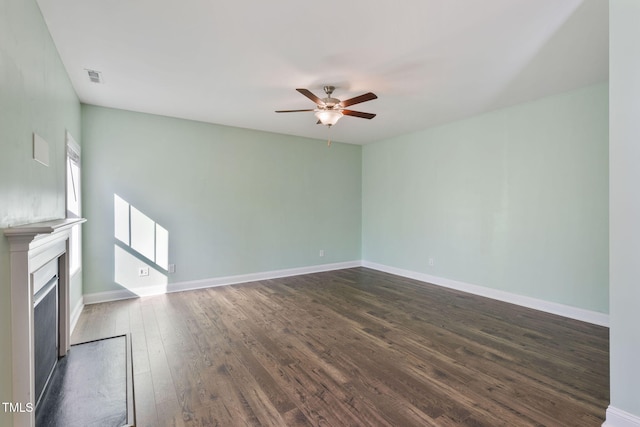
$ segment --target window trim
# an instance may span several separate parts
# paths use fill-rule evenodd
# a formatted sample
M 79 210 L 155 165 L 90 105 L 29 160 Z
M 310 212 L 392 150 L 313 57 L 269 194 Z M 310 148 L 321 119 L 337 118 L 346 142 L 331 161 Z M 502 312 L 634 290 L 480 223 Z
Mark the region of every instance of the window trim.
M 66 218 L 82 218 L 82 193 L 81 178 L 82 174 L 81 159 L 81 148 L 67 129 L 65 137 L 66 142 L 65 159 L 65 206 Z M 72 276 L 82 270 L 82 234 L 80 225 L 74 225 L 71 231 L 71 235 L 69 241 L 69 259 L 70 275 Z M 72 163 L 76 165 L 78 170 L 77 182 L 73 182 L 74 191 L 77 198 L 77 213 L 69 210 L 69 199 L 71 196 L 69 193 L 69 183 L 70 171 Z M 73 173 L 70 178 L 73 180 Z

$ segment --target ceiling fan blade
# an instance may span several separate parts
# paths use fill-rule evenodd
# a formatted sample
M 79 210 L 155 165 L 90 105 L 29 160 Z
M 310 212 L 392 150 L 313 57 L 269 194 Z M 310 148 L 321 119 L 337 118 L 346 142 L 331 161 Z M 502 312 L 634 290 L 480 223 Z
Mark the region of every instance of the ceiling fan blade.
M 343 107 L 348 107 L 348 106 L 368 101 L 372 100 L 377 99 L 377 97 L 374 93 L 370 92 L 367 93 L 341 102 L 340 101 L 340 106 Z
M 299 109 L 297 110 L 279 110 L 274 112 L 278 113 L 282 113 L 297 112 L 307 112 L 314 111 L 314 109 Z
M 305 96 L 311 100 L 318 105 L 324 105 L 324 102 L 310 91 L 308 89 L 304 89 L 298 88 L 297 91 Z
M 373 119 L 376 115 L 377 114 L 348 110 L 342 110 L 342 114 L 345 115 L 362 118 L 369 119 Z

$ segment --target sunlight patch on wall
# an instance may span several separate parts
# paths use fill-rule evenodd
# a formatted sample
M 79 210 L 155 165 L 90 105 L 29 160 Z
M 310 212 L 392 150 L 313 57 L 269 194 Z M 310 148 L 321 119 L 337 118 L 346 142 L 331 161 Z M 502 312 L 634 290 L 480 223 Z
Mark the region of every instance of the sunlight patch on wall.
M 130 247 L 137 252 L 150 260 L 155 261 L 155 222 L 147 216 L 134 207 L 130 207 Z
M 134 206 L 114 193 L 114 236 L 116 240 L 114 251 L 114 281 L 141 296 L 157 294 L 166 292 L 168 263 L 169 235 L 168 231 Z
M 148 276 L 139 276 L 139 271 L 141 264 L 140 259 L 131 254 L 116 244 L 114 247 L 114 281 L 128 290 L 139 296 L 145 296 L 156 295 L 166 293 L 168 281 L 166 274 L 159 269 L 154 268 L 152 265 L 147 265 L 148 271 Z

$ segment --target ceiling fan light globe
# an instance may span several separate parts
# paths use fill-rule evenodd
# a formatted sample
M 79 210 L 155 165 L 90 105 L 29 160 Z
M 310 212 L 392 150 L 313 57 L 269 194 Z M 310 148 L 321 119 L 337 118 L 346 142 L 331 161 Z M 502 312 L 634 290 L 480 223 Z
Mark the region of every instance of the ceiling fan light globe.
M 338 110 L 318 110 L 314 113 L 317 118 L 323 125 L 332 126 L 336 124 L 339 119 L 343 116 L 342 112 Z

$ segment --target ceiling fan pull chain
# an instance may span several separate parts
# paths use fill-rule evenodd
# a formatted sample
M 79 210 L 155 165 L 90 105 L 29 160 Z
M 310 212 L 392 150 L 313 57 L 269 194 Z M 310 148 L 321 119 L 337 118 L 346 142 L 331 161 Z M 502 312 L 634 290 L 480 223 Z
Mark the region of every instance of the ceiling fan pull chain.
M 331 127 L 333 126 L 329 125 L 328 128 L 328 139 L 327 146 L 330 147 L 331 145 L 331 134 L 330 136 Z

